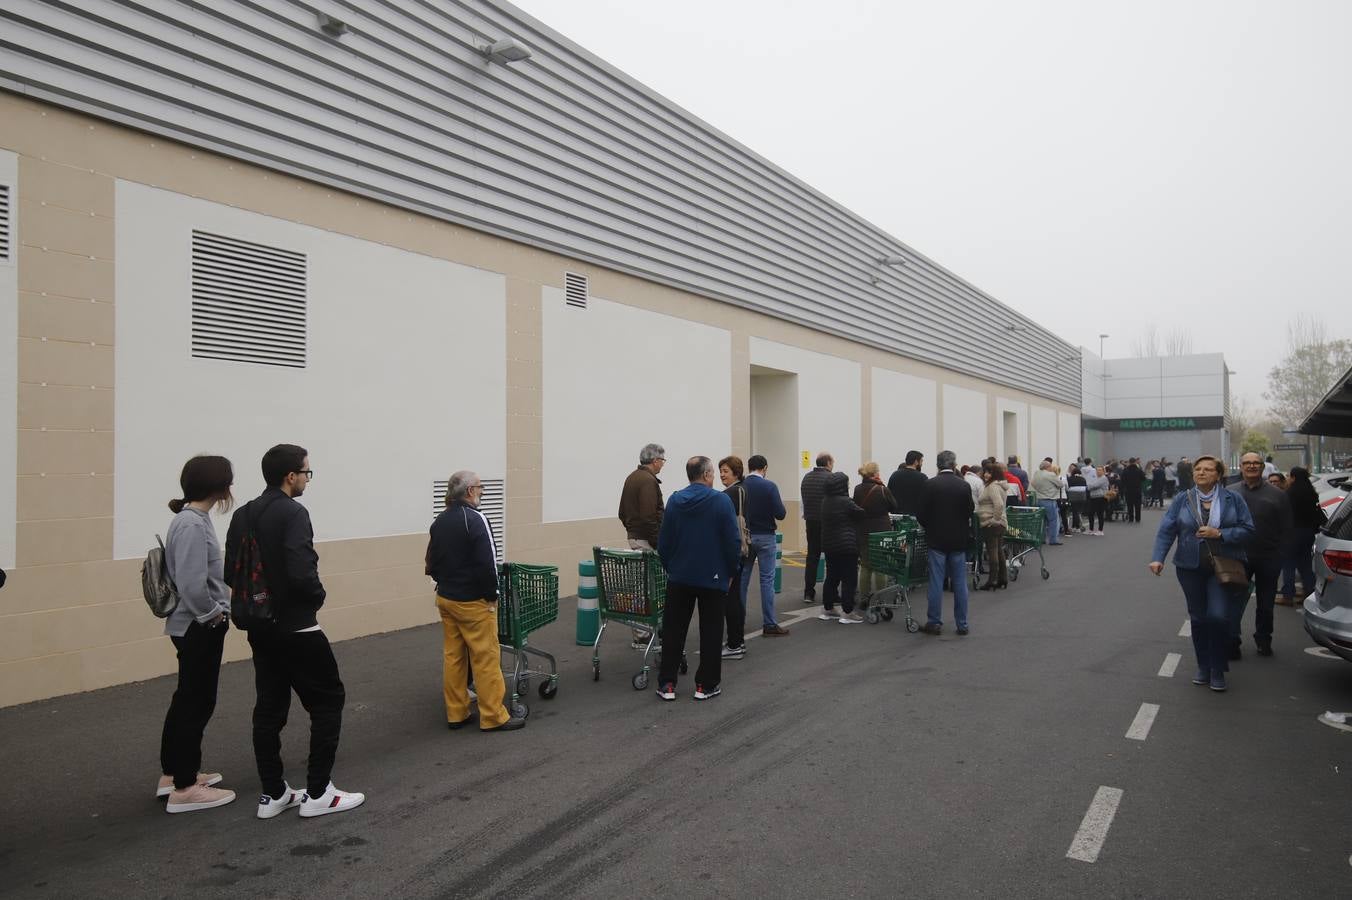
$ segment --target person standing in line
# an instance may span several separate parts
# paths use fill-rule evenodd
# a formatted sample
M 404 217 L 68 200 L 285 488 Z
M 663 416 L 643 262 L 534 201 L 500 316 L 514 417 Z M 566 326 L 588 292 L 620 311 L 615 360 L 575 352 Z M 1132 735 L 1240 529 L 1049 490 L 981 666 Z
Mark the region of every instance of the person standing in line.
M 1077 464 L 1072 463 L 1069 467 L 1066 481 L 1067 487 L 1067 495 L 1071 512 L 1073 529 L 1080 534 L 1085 534 L 1085 528 L 1082 522 L 1082 515 L 1087 516 L 1088 502 L 1088 492 L 1086 480 Z
M 728 588 L 725 607 L 726 631 L 726 644 L 721 654 L 723 659 L 743 659 L 746 653 L 745 634 L 746 595 L 742 588 L 742 574 L 745 567 L 753 562 L 752 549 L 748 541 L 747 554 L 740 556 L 736 573 Z M 740 527 L 745 523 L 744 512 L 746 491 L 743 483 L 744 465 L 740 457 L 731 454 L 718 462 L 720 480 L 724 487 L 724 493 L 731 502 Z
M 235 792 L 214 787 L 223 779 L 219 773 L 200 773 L 202 737 L 215 709 L 223 646 L 229 624 L 230 592 L 224 581 L 223 554 L 209 513 L 214 506 L 224 514 L 232 505 L 233 468 L 226 457 L 202 455 L 188 459 L 180 474 L 181 497 L 168 502 L 175 515 L 168 528 L 164 548 L 165 570 L 179 597 L 178 604 L 166 619 L 164 630 L 175 647 L 178 665 L 177 685 L 164 721 L 161 743 L 161 777 L 157 786 L 157 797 L 167 797 L 166 813 L 179 813 L 219 807 L 235 800 Z
M 1022 506 L 1026 501 L 1026 492 L 1024 483 L 1012 472 L 999 465 L 997 459 L 992 456 L 983 461 L 983 470 L 993 465 L 998 466 L 1006 483 L 1006 506 Z
M 803 602 L 808 605 L 814 602 L 818 568 L 821 555 L 821 526 L 820 509 L 826 483 L 834 468 L 834 459 L 829 453 L 821 452 L 815 459 L 816 467 L 804 475 L 800 487 L 802 513 L 805 523 L 807 545 L 805 564 Z
M 1008 525 L 1007 514 L 1005 473 L 996 461 L 987 464 L 982 476 L 986 483 L 976 507 L 982 538 L 985 547 L 989 569 L 987 582 L 979 588 L 984 591 L 1007 588 L 1007 564 L 1004 552 L 1003 537 Z
M 969 466 L 963 465 L 961 471 L 962 476 L 968 484 L 972 491 L 974 503 L 978 501 L 981 492 L 984 487 L 980 472 L 982 467 L 975 465 Z
M 649 443 L 640 450 L 638 467 L 628 475 L 622 487 L 618 516 L 626 531 L 629 550 L 655 550 L 662 519 L 664 503 L 659 475 L 666 461 L 664 448 L 658 443 Z M 632 648 L 644 650 L 651 635 L 646 629 L 632 626 Z
M 1174 497 L 1162 519 L 1154 542 L 1149 570 L 1159 577 L 1171 547 L 1177 544 L 1174 560 L 1176 573 L 1185 597 L 1198 669 L 1192 682 L 1218 692 L 1227 690 L 1228 650 L 1234 589 L 1220 582 L 1212 565 L 1212 555 L 1244 561 L 1245 547 L 1253 531 L 1253 522 L 1244 500 L 1221 485 L 1225 469 L 1218 459 L 1208 455 L 1199 457 L 1193 464 L 1194 489 Z
M 700 661 L 695 677 L 694 700 L 705 701 L 721 694 L 721 650 L 726 599 L 730 583 L 739 568 L 741 538 L 732 502 L 728 496 L 713 489 L 714 465 L 708 456 L 694 456 L 685 463 L 689 486 L 675 493 L 668 501 L 658 542 L 658 553 L 668 576 L 662 631 L 662 653 L 657 694 L 663 701 L 675 701 L 679 667 L 693 611 L 699 609 Z
M 1192 472 L 1192 464 L 1187 456 L 1181 458 L 1175 469 L 1179 490 L 1189 490 L 1194 486 Z
M 1292 513 L 1292 526 L 1283 565 L 1281 592 L 1275 599 L 1276 603 L 1301 608 L 1304 604 L 1297 594 L 1296 575 L 1300 575 L 1300 585 L 1307 594 L 1313 590 L 1315 579 L 1312 567 L 1313 547 L 1316 532 L 1327 522 L 1327 516 L 1319 504 L 1317 493 L 1311 482 L 1309 471 L 1300 465 L 1291 468 L 1287 494 Z
M 749 529 L 752 548 L 759 573 L 762 608 L 762 634 L 767 637 L 787 636 L 791 633 L 778 623 L 775 610 L 774 574 L 776 547 L 775 534 L 776 522 L 785 519 L 786 511 L 777 485 L 766 477 L 769 462 L 762 454 L 754 454 L 748 461 L 749 474 L 743 484 L 746 493 L 743 514 Z M 741 594 L 748 595 L 753 566 L 749 563 L 742 567 Z
M 1273 455 L 1267 455 L 1264 460 L 1263 469 L 1263 477 L 1265 478 L 1277 470 Z
M 1138 458 L 1133 457 L 1123 469 L 1120 478 L 1121 489 L 1125 508 L 1127 522 L 1139 523 L 1141 519 L 1141 512 L 1145 475 L 1140 466 Z M 1191 480 L 1191 467 L 1189 467 L 1189 477 Z
M 926 531 L 929 569 L 927 622 L 922 630 L 927 634 L 938 635 L 942 633 L 942 598 L 945 579 L 951 580 L 954 597 L 954 619 L 959 635 L 968 635 L 968 585 L 966 569 L 966 552 L 970 538 L 972 516 L 975 508 L 969 488 L 954 471 L 955 453 L 946 450 L 939 453 L 937 459 L 939 474 L 927 483 L 921 498 L 918 520 Z
M 1109 488 L 1109 479 L 1090 464 L 1083 472 L 1087 492 L 1089 519 L 1089 533 L 1096 536 L 1103 536 L 1103 531 L 1106 508 L 1106 495 Z
M 1053 463 L 1045 459 L 1034 474 L 1032 480 L 1032 488 L 1038 504 L 1042 508 L 1046 524 L 1046 542 L 1051 545 L 1060 545 L 1060 520 L 1058 508 L 1061 486 L 1059 481 L 1053 471 Z
M 1162 460 L 1165 476 L 1165 494 L 1166 498 L 1172 498 L 1177 493 L 1177 468 L 1175 464 L 1166 460 Z
M 1152 460 L 1150 468 L 1150 483 L 1151 487 L 1150 498 L 1150 505 L 1163 508 L 1167 482 L 1164 466 L 1159 460 Z
M 506 688 L 500 666 L 500 647 L 498 639 L 498 579 L 497 552 L 490 524 L 479 508 L 484 486 L 476 473 L 463 469 L 449 476 L 445 508 L 430 527 L 425 571 L 436 583 L 435 601 L 443 628 L 443 693 L 448 729 L 459 730 L 471 721 L 470 701 L 465 672 L 470 669 L 476 689 L 480 731 L 510 731 L 522 728 L 526 720 L 511 715 L 504 702 Z
M 879 464 L 870 460 L 858 469 L 861 480 L 853 492 L 853 502 L 865 511 L 865 517 L 857 523 L 856 530 L 859 570 L 857 607 L 867 608 L 869 598 L 885 586 L 885 577 L 873 571 L 869 559 L 869 535 L 878 532 L 888 532 L 892 530 L 889 514 L 895 507 L 895 499 L 881 480 Z
M 826 487 L 826 492 L 822 502 L 823 544 L 827 570 L 823 591 L 823 612 L 817 617 L 823 621 L 838 620 L 843 624 L 857 624 L 863 619 L 855 613 L 859 558 L 857 525 L 865 518 L 865 511 L 849 497 L 849 479 L 845 473 L 832 473 Z M 836 601 L 840 602 L 842 613 L 835 612 Z
M 895 499 L 897 512 L 916 517 L 927 478 L 922 470 L 924 459 L 923 454 L 917 450 L 909 450 L 905 458 L 905 462 L 890 476 L 887 486 Z
M 1023 496 L 1026 500 L 1031 483 L 1031 479 L 1029 473 L 1021 466 L 1017 455 L 1010 455 L 1007 459 L 1007 469 L 1008 473 L 1014 475 L 1021 484 Z
M 261 466 L 266 488 L 260 496 L 235 512 L 228 530 L 224 569 L 233 573 L 235 556 L 251 531 L 257 544 L 274 609 L 275 621 L 248 629 L 248 641 L 252 651 L 257 696 L 253 714 L 253 743 L 262 790 L 257 815 L 266 820 L 296 805 L 302 818 L 347 811 L 363 804 L 364 794 L 338 790 L 330 780 L 340 736 L 345 690 L 332 649 L 316 618 L 327 596 L 319 576 L 309 513 L 298 501 L 314 478 L 307 450 L 294 444 L 278 444 L 264 454 Z M 311 732 L 306 791 L 298 796 L 285 781 L 281 750 L 281 732 L 287 720 L 293 690 L 310 716 Z
M 1274 602 L 1285 550 L 1292 528 L 1292 510 L 1287 494 L 1267 483 L 1262 475 L 1263 459 L 1259 453 L 1243 453 L 1240 462 L 1242 481 L 1234 490 L 1246 503 L 1253 521 L 1253 532 L 1246 546 L 1246 572 L 1255 596 L 1255 625 L 1254 642 L 1259 656 L 1273 656 L 1272 643 Z M 1237 595 L 1232 611 L 1229 658 L 1234 660 L 1242 657 L 1242 621 L 1250 592 L 1244 590 Z
M 1266 481 L 1273 486 L 1284 491 L 1289 487 L 1286 476 L 1278 470 L 1265 477 Z

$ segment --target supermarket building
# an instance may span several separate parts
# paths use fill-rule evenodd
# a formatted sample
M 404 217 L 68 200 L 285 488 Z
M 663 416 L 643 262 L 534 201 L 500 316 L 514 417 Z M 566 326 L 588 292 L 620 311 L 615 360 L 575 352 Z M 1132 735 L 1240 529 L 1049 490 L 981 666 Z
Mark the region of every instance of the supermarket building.
M 235 462 L 237 499 L 262 490 L 258 459 L 275 442 L 306 445 L 316 476 L 307 496 L 329 597 L 321 622 L 334 640 L 429 623 L 437 616 L 422 562 L 426 530 L 451 470 L 478 470 L 509 559 L 559 565 L 565 594 L 591 545 L 623 540 L 615 514 L 620 484 L 647 441 L 664 443 L 669 457 L 764 453 L 789 505 L 787 547 L 799 544 L 797 490 L 805 455 L 827 448 L 847 473 L 868 459 L 892 470 L 910 448 L 974 461 L 991 453 L 1069 459 L 1080 451 L 1080 351 L 508 4 L 483 2 L 329 4 L 341 22 L 305 3 L 128 5 L 17 0 L 0 9 L 7 48 L 0 63 L 0 531 L 0 706 L 170 673 L 174 652 L 139 596 L 139 559 L 167 525 L 183 460 L 198 452 L 223 453 Z M 242 636 L 232 634 L 226 658 L 248 655 Z M 674 464 L 665 479 L 668 493 L 685 481 Z M 1025 364 L 1012 368 L 1007 348 L 1016 340 Z

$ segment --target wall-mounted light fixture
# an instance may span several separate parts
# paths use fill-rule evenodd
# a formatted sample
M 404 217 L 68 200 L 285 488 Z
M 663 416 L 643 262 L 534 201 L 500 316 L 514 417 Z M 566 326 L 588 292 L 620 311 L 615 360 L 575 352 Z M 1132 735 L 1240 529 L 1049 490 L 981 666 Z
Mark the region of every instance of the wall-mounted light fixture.
M 349 29 L 346 22 L 324 13 L 318 13 L 317 16 L 319 27 L 323 32 L 332 37 L 338 38 L 348 33 Z
M 525 45 L 520 42 L 510 38 L 504 38 L 487 45 L 478 46 L 478 51 L 489 61 L 505 65 L 525 60 L 532 56 L 532 51 Z
M 899 255 L 889 255 L 874 258 L 879 266 L 900 267 L 908 264 L 907 260 L 903 257 Z M 871 283 L 875 286 L 881 282 L 880 276 L 875 273 L 870 276 Z
M 1013 332 L 1028 332 L 1029 330 L 1027 326 L 1018 324 L 1010 324 L 1005 326 L 1006 330 Z

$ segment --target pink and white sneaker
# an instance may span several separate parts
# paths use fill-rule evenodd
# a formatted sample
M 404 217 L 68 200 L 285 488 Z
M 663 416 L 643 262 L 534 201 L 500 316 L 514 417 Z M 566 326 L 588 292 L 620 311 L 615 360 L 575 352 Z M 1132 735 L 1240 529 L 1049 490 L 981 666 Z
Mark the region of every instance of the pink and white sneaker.
M 157 785 L 156 794 L 157 798 L 164 798 L 169 796 L 174 789 L 173 784 L 173 777 L 169 775 L 162 775 Z M 198 773 L 196 784 L 210 787 L 218 784 L 222 781 L 223 777 L 220 773 Z
M 284 791 L 280 798 L 273 798 L 265 792 L 260 797 L 257 810 L 257 818 L 262 819 L 270 819 L 280 814 L 286 810 L 300 805 L 303 794 L 294 790 L 284 782 Z
M 303 817 L 313 817 L 346 811 L 357 807 L 364 803 L 365 796 L 361 793 L 339 791 L 331 781 L 324 794 L 313 798 L 307 792 L 301 795 L 299 815 Z

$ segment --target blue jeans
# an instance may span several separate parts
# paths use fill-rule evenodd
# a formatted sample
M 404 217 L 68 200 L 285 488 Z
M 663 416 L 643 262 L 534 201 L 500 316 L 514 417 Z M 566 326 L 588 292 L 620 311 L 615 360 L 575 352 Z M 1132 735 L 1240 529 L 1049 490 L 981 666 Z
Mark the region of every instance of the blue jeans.
M 1296 527 L 1290 530 L 1282 568 L 1282 594 L 1289 598 L 1294 598 L 1296 593 L 1295 585 L 1296 573 L 1299 572 L 1302 587 L 1307 595 L 1314 591 L 1315 581 L 1312 565 L 1313 544 L 1315 536 L 1315 529 Z M 1303 598 L 1298 598 L 1298 605 L 1303 605 Z
M 774 534 L 761 534 L 751 533 L 750 540 L 755 564 L 759 571 L 761 594 L 763 627 L 771 627 L 778 624 L 775 615 L 775 602 L 774 579 L 776 555 L 776 543 Z M 744 606 L 748 598 L 753 566 L 750 560 L 743 566 L 741 579 L 742 597 Z
M 1046 521 L 1046 542 L 1052 544 L 1060 543 L 1060 517 L 1056 499 L 1039 499 L 1038 504 L 1043 510 Z
M 1187 569 L 1175 566 L 1177 576 L 1184 593 L 1190 621 L 1193 645 L 1199 669 L 1214 673 L 1228 672 L 1228 652 L 1230 641 L 1230 618 L 1233 602 L 1231 589 L 1221 584 L 1209 568 Z
M 947 552 L 934 549 L 928 549 L 929 578 L 927 589 L 927 624 L 942 625 L 943 586 L 946 577 L 951 583 L 954 596 L 954 620 L 957 627 L 962 628 L 967 627 L 968 598 L 967 563 L 965 551 Z

